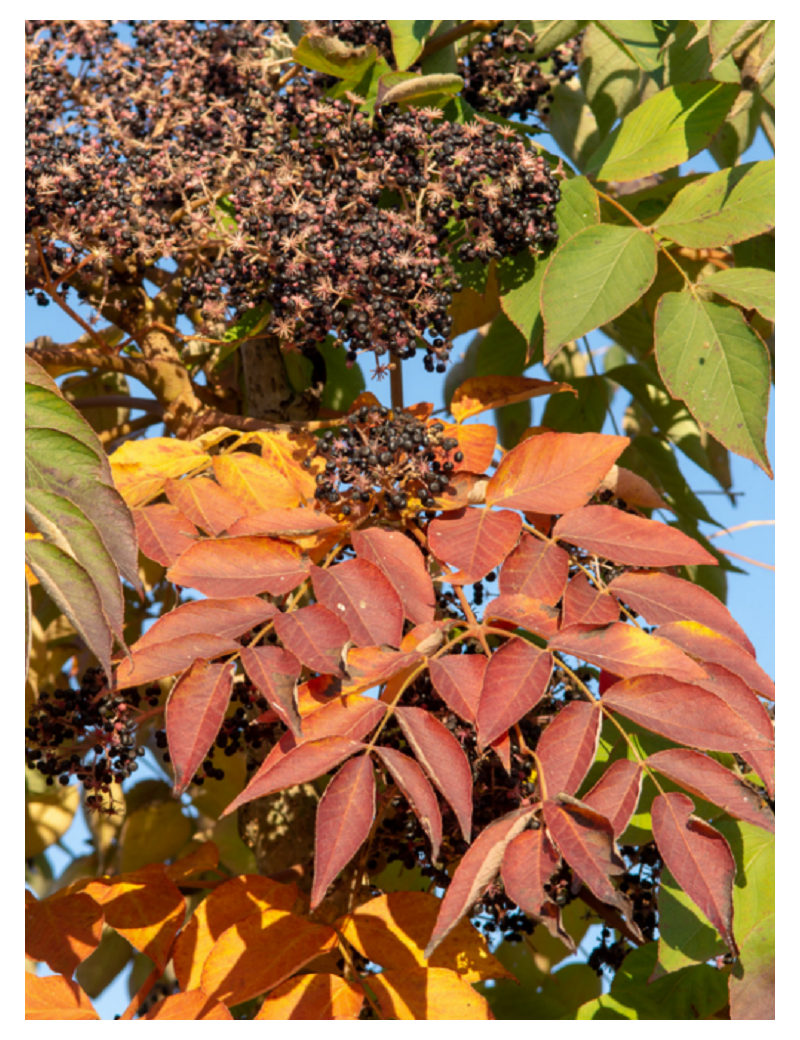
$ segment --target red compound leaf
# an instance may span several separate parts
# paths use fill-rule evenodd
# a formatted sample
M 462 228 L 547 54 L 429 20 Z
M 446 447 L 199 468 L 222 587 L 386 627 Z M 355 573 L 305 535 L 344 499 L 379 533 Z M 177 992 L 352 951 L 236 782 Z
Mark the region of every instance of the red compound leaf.
M 374 818 L 376 790 L 373 765 L 368 754 L 347 762 L 327 786 L 317 809 L 314 869 L 314 880 L 311 893 L 310 904 L 312 910 L 323 900 L 329 886 L 354 855 L 366 839 Z
M 620 612 L 617 600 L 611 595 L 592 586 L 583 572 L 576 575 L 568 584 L 564 598 L 562 629 L 575 625 L 582 625 L 594 627 L 601 627 L 619 620 Z
M 692 815 L 695 806 L 691 799 L 682 793 L 672 792 L 658 795 L 653 802 L 651 810 L 653 833 L 659 852 L 671 873 L 680 886 L 718 930 L 723 940 L 735 956 L 738 952 L 733 934 L 733 885 L 736 874 L 736 865 L 728 843 L 722 835 L 707 823 Z
M 613 674 L 626 678 L 656 673 L 684 682 L 691 682 L 703 678 L 703 669 L 667 640 L 651 635 L 632 625 L 621 623 L 614 623 L 605 628 L 586 631 L 573 629 L 561 631 L 550 643 L 552 649 L 562 651 L 597 665 Z
M 402 639 L 403 609 L 401 598 L 387 577 L 377 566 L 363 559 L 348 560 L 327 569 L 313 567 L 312 581 L 317 599 L 346 624 L 355 643 L 360 646 L 384 646 L 398 647 Z
M 301 737 L 301 723 L 297 700 L 297 686 L 301 671 L 300 663 L 292 653 L 279 647 L 267 646 L 250 648 L 246 647 L 241 650 L 241 661 L 250 679 L 267 700 L 280 719 L 297 737 Z
M 524 595 L 554 607 L 562 597 L 567 583 L 569 567 L 569 555 L 564 549 L 552 543 L 543 541 L 526 532 L 522 536 L 519 544 L 507 558 L 501 569 L 499 577 L 499 588 L 502 595 Z
M 622 759 L 613 763 L 594 786 L 583 798 L 583 802 L 607 818 L 611 824 L 615 839 L 624 833 L 636 809 L 641 792 L 643 776 L 642 770 L 638 763 L 627 759 Z
M 522 639 L 515 639 L 510 641 L 493 654 L 486 670 L 477 716 L 478 743 L 481 750 L 489 745 L 534 707 L 545 694 L 552 672 L 552 656 Z
M 518 513 L 507 510 L 493 511 L 488 509 L 468 508 L 434 520 L 429 526 L 428 535 L 430 548 L 438 559 L 459 568 L 457 573 L 449 575 L 447 580 L 453 585 L 473 584 L 501 564 L 517 543 L 521 529 L 522 521 Z
M 434 791 L 422 770 L 415 760 L 394 749 L 378 746 L 377 751 L 390 773 L 393 779 L 413 810 L 431 843 L 431 858 L 437 861 L 442 838 L 442 822 L 440 810 Z
M 165 485 L 165 492 L 170 501 L 183 515 L 187 517 L 199 528 L 211 535 L 216 536 L 224 532 L 245 514 L 245 509 L 237 499 L 218 485 L 215 481 L 205 477 L 197 477 L 192 479 L 179 481 L 168 478 Z
M 773 681 L 746 650 L 726 637 L 697 622 L 674 622 L 661 626 L 658 631 L 660 636 L 680 647 L 683 651 L 702 662 L 720 665 L 736 674 L 759 694 L 770 700 L 775 699 L 775 686 Z
M 560 923 L 560 908 L 552 902 L 544 888 L 561 863 L 561 856 L 549 838 L 544 828 L 540 826 L 537 830 L 525 830 L 508 844 L 503 860 L 501 874 L 505 890 L 509 898 L 523 910 L 548 928 L 550 934 L 563 940 L 573 954 L 576 950 L 575 943 Z
M 221 639 L 232 640 L 259 626 L 279 612 L 274 605 L 256 596 L 247 596 L 233 599 L 208 599 L 186 603 L 161 616 L 132 647 L 134 653 L 150 646 L 202 633 L 213 635 Z
M 219 732 L 231 695 L 235 665 L 231 662 L 224 664 L 212 664 L 201 660 L 196 662 L 176 683 L 168 699 L 165 712 L 168 746 L 175 773 L 173 793 L 178 797 L 187 788 Z
M 344 645 L 350 638 L 349 628 L 342 620 L 321 604 L 313 604 L 290 613 L 280 613 L 275 617 L 274 628 L 285 648 L 310 669 L 323 674 L 342 675 L 343 671 L 341 666 Z
M 545 797 L 554 798 L 563 793 L 571 795 L 577 790 L 595 759 L 600 736 L 601 714 L 598 705 L 582 701 L 576 701 L 566 705 L 546 728 L 537 745 L 535 753 L 541 775 L 541 781 Z
M 295 589 L 309 573 L 310 563 L 304 559 L 296 546 L 267 537 L 224 537 L 197 542 L 184 552 L 166 574 L 173 584 L 194 588 L 209 597 L 230 598 L 267 593 L 274 595 L 282 595 Z
M 400 532 L 375 527 L 352 532 L 352 543 L 358 557 L 378 567 L 388 579 L 400 597 L 405 616 L 416 625 L 433 621 L 435 613 L 435 594 L 430 574 L 421 551 L 410 539 Z
M 168 567 L 175 563 L 179 556 L 195 543 L 197 532 L 194 524 L 173 505 L 161 503 L 133 510 L 139 547 L 146 556 L 163 566 Z
M 449 654 L 429 661 L 429 674 L 435 690 L 450 709 L 467 722 L 474 724 L 479 703 L 488 661 L 483 654 Z

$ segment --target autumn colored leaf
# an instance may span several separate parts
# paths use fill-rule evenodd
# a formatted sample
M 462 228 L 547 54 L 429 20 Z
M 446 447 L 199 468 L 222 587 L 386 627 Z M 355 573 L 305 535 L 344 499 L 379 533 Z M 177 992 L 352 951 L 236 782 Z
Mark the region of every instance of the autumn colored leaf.
M 332 928 L 314 923 L 290 913 L 270 909 L 260 913 L 250 914 L 224 931 L 212 948 L 204 964 L 201 981 L 203 991 L 230 1007 L 251 999 L 277 986 L 314 959 L 336 946 L 336 934 Z
M 213 635 L 221 639 L 232 640 L 261 625 L 279 612 L 274 605 L 256 596 L 246 596 L 232 599 L 206 599 L 186 603 L 162 615 L 141 637 L 131 648 L 134 654 L 150 646 L 201 634 Z
M 273 794 L 285 788 L 308 782 L 332 770 L 346 758 L 363 748 L 361 743 L 338 736 L 332 736 L 319 739 L 304 741 L 290 751 L 266 771 L 262 765 L 247 786 L 225 809 L 221 816 L 226 816 L 253 799 Z
M 152 682 L 158 679 L 177 674 L 191 667 L 196 660 L 208 660 L 241 650 L 241 645 L 231 638 L 200 632 L 194 635 L 190 633 L 179 638 L 147 645 L 119 663 L 116 672 L 116 688 L 123 689 Z
M 566 705 L 547 726 L 537 744 L 535 753 L 544 797 L 553 799 L 562 793 L 571 795 L 575 793 L 595 759 L 600 735 L 601 713 L 597 704 L 591 704 L 585 701 L 575 701 Z
M 732 640 L 753 656 L 755 651 L 748 637 L 733 618 L 725 606 L 716 596 L 694 583 L 656 571 L 652 572 L 628 572 L 614 579 L 608 587 L 609 591 L 646 618 L 650 624 L 659 625 L 680 621 L 697 621 L 716 632 Z
M 675 748 L 661 751 L 649 756 L 648 765 L 677 783 L 688 791 L 720 807 L 733 816 L 775 833 L 775 817 L 756 792 L 744 784 L 729 770 L 715 760 L 696 751 L 683 748 Z
M 301 722 L 297 701 L 297 684 L 302 670 L 300 663 L 292 653 L 279 647 L 271 646 L 245 647 L 241 650 L 241 660 L 249 678 L 267 700 L 282 722 L 299 738 L 301 734 Z
M 302 463 L 313 454 L 316 448 L 316 437 L 309 432 L 272 431 L 258 430 L 253 435 L 253 440 L 261 445 L 262 459 L 279 471 L 292 484 L 299 496 L 312 502 L 316 486 L 314 469 L 304 469 Z
M 88 997 L 77 983 L 61 975 L 41 977 L 25 972 L 25 1020 L 79 1020 L 100 1019 Z
M 544 815 L 549 834 L 564 858 L 579 875 L 590 890 L 603 902 L 615 907 L 630 920 L 631 907 L 627 898 L 612 885 L 609 876 L 624 873 L 625 865 L 618 853 L 614 841 L 614 833 L 611 823 L 600 813 L 588 807 L 549 800 L 544 803 Z
M 583 625 L 595 627 L 601 627 L 618 620 L 620 615 L 619 606 L 615 598 L 608 593 L 593 586 L 582 571 L 572 578 L 567 587 L 564 599 L 562 628 L 567 628 L 573 625 Z
M 470 842 L 472 813 L 472 773 L 465 753 L 459 743 L 445 726 L 424 709 L 410 707 L 396 708 L 395 715 L 411 748 L 420 764 L 439 791 L 455 812 L 465 841 Z
M 124 442 L 109 458 L 115 485 L 131 509 L 157 496 L 164 489 L 166 481 L 203 470 L 211 461 L 211 457 L 190 442 L 168 437 L 159 437 Z
M 446 578 L 453 585 L 472 584 L 481 579 L 494 568 L 498 567 L 515 546 L 518 540 L 522 524 L 520 514 L 507 510 L 493 511 L 488 509 L 469 508 L 433 520 L 427 529 L 430 549 L 438 559 L 460 569 Z
M 40 900 L 26 890 L 25 925 L 25 954 L 37 961 L 43 961 L 55 972 L 71 977 L 78 965 L 85 960 L 100 943 L 103 921 L 103 912 L 94 899 L 84 893 L 71 894 L 55 898 Z
M 598 491 L 609 491 L 616 497 L 631 505 L 649 509 L 665 509 L 671 511 L 671 507 L 664 501 L 655 489 L 646 479 L 631 471 L 615 464 L 608 472 L 599 486 Z
M 469 378 L 455 390 L 450 407 L 451 412 L 458 423 L 469 417 L 510 404 L 560 392 L 570 392 L 575 394 L 574 388 L 569 384 L 518 376 L 503 376 L 490 375 Z
M 391 970 L 370 977 L 370 985 L 377 997 L 383 1014 L 388 1018 L 400 1020 L 494 1020 L 493 1015 L 487 1001 L 456 973 L 440 968 L 428 968 L 403 971 Z
M 225 1005 L 208 996 L 200 989 L 196 989 L 191 992 L 173 994 L 160 1001 L 145 1014 L 140 1016 L 140 1020 L 226 1020 L 233 1021 L 233 1017 Z
M 492 462 L 497 442 L 497 429 L 494 425 L 478 424 L 459 425 L 443 422 L 442 438 L 455 438 L 458 443 L 458 449 L 463 455 L 462 462 L 456 462 L 450 457 L 453 464 L 453 472 L 464 471 L 482 475 Z M 447 461 L 444 457 L 440 461 Z
M 523 595 L 553 606 L 561 600 L 567 583 L 569 567 L 569 555 L 563 548 L 537 538 L 526 532 L 522 536 L 519 544 L 507 558 L 499 574 L 499 588 L 502 595 Z
M 775 915 L 770 914 L 751 930 L 742 943 L 739 961 L 735 964 L 729 980 L 731 1019 L 740 1020 L 762 1021 L 775 1019 L 775 985 L 776 981 L 775 948 Z
M 723 836 L 706 822 L 692 815 L 695 807 L 691 799 L 678 791 L 658 795 L 654 800 L 651 809 L 653 833 L 660 854 L 676 881 L 716 928 L 734 956 L 738 953 L 733 934 L 733 885 L 736 874 L 736 865 L 728 843 Z
M 353 531 L 351 538 L 358 557 L 378 567 L 390 582 L 400 597 L 405 616 L 416 625 L 433 621 L 435 613 L 435 594 L 430 574 L 421 551 L 410 538 L 399 531 L 391 531 L 377 527 Z
M 578 434 L 543 432 L 522 442 L 506 454 L 489 483 L 486 494 L 487 505 L 550 514 L 562 514 L 585 505 L 616 460 L 629 443 L 629 438 L 590 433 Z
M 206 477 L 198 477 L 187 480 L 167 479 L 164 489 L 170 503 L 202 530 L 210 535 L 217 536 L 225 531 L 246 513 L 245 507 L 232 495 L 219 486 L 216 482 Z
M 342 934 L 363 956 L 386 969 L 412 970 L 418 968 L 441 968 L 457 972 L 466 983 L 513 976 L 489 951 L 486 940 L 467 918 L 462 918 L 429 959 L 424 956 L 424 948 L 432 932 L 442 904 L 432 893 L 412 891 L 396 891 L 379 896 L 363 904 L 337 921 L 336 926 Z
M 84 891 L 101 905 L 106 923 L 131 943 L 136 949 L 145 954 L 162 970 L 166 967 L 174 939 L 184 921 L 185 901 L 175 884 L 166 876 L 164 864 L 153 864 L 134 872 L 96 880 L 87 885 Z
M 409 652 L 414 651 L 428 658 L 440 649 L 445 640 L 445 634 L 452 625 L 453 619 L 442 619 L 444 620 L 430 622 L 415 626 L 404 635 L 400 647 L 401 651 Z
M 768 746 L 768 741 L 731 708 L 722 698 L 696 685 L 678 682 L 666 675 L 645 675 L 616 683 L 605 692 L 602 699 L 604 706 L 626 717 L 650 730 L 678 743 L 705 750 L 739 752 L 751 747 L 760 748 Z
M 235 522 L 229 530 L 229 534 L 234 536 L 253 535 L 264 535 L 292 540 L 341 530 L 341 526 L 325 514 L 306 508 L 283 509 L 276 508 L 246 516 Z
M 509 621 L 514 628 L 518 627 L 540 636 L 548 642 L 558 634 L 561 617 L 561 610 L 535 599 L 519 594 L 513 595 L 501 594 L 487 605 L 484 611 L 484 623 L 497 627 L 497 621 Z
M 440 944 L 485 892 L 499 872 L 507 846 L 526 827 L 534 812 L 534 808 L 526 806 L 505 815 L 489 824 L 474 841 L 458 865 L 444 896 L 434 929 L 425 950 L 425 957 L 429 958 Z
M 368 836 L 375 814 L 376 789 L 373 765 L 368 754 L 347 762 L 329 783 L 317 807 L 315 843 L 314 879 L 309 903 L 312 910 L 322 902 L 329 886 L 352 858 Z
M 478 745 L 480 749 L 485 748 L 535 706 L 544 695 L 550 680 L 553 665 L 552 656 L 522 639 L 512 639 L 492 655 L 486 671 L 477 714 Z
M 274 508 L 289 509 L 300 506 L 300 497 L 294 485 L 276 468 L 263 458 L 244 452 L 238 452 L 231 455 L 218 455 L 213 458 L 214 474 L 221 487 L 235 498 L 252 514 L 264 512 Z
M 567 653 L 601 667 L 613 674 L 626 678 L 653 673 L 668 676 L 679 681 L 688 682 L 703 678 L 701 667 L 683 653 L 677 653 L 674 644 L 655 635 L 649 634 L 634 626 L 623 623 L 614 623 L 605 628 L 587 631 L 563 630 L 550 643 L 552 649 Z
M 351 637 L 346 623 L 321 604 L 313 604 L 289 613 L 280 613 L 275 617 L 274 628 L 286 649 L 313 671 L 325 674 L 342 674 L 341 664 L 344 645 Z
M 230 879 L 212 891 L 199 905 L 181 932 L 175 944 L 173 955 L 173 966 L 181 988 L 186 991 L 199 989 L 204 965 L 209 953 L 223 933 L 237 922 L 249 916 L 269 910 L 291 911 L 300 895 L 295 884 L 281 884 L 261 875 L 242 875 Z
M 219 732 L 231 695 L 235 665 L 231 662 L 224 664 L 213 664 L 199 659 L 180 678 L 173 688 L 167 701 L 165 712 L 168 746 L 175 774 L 173 792 L 176 798 L 186 790 Z
M 438 860 L 442 836 L 442 824 L 441 815 L 434 791 L 422 770 L 415 760 L 395 749 L 378 746 L 377 751 L 398 788 L 409 803 L 431 843 L 431 860 Z
M 356 558 L 325 569 L 314 567 L 311 574 L 314 591 L 319 601 L 346 624 L 355 643 L 361 646 L 379 646 L 385 644 L 396 648 L 402 639 L 403 605 L 398 593 L 380 568 L 366 560 Z
M 182 555 L 167 573 L 167 579 L 175 584 L 194 588 L 210 597 L 233 598 L 267 592 L 273 596 L 282 595 L 295 589 L 309 573 L 310 565 L 295 546 L 266 537 L 253 536 L 208 539 L 196 543 Z
M 747 683 L 737 675 L 720 665 L 705 662 L 703 667 L 707 677 L 702 680 L 695 680 L 695 684 L 700 686 L 724 700 L 732 710 L 767 741 L 774 741 L 774 726 L 764 706 Z M 775 797 L 775 750 L 773 746 L 761 749 L 751 748 L 746 753 L 746 757 L 765 784 L 771 797 Z
M 347 679 L 342 691 L 348 693 L 357 693 L 385 683 L 392 678 L 418 666 L 425 660 L 418 652 L 403 652 L 388 650 L 377 647 L 356 648 L 348 651 L 345 667 Z
M 175 563 L 179 556 L 195 542 L 197 533 L 193 523 L 173 505 L 161 503 L 138 508 L 131 511 L 135 522 L 139 547 L 146 556 L 163 566 L 168 567 Z
M 336 975 L 315 973 L 295 976 L 274 989 L 266 998 L 254 1020 L 273 1020 L 277 1021 L 298 1020 L 357 1020 L 364 1002 L 364 995 L 359 986 Z
M 452 653 L 430 661 L 428 666 L 430 678 L 436 691 L 449 708 L 467 722 L 474 724 L 479 704 L 488 659 L 482 654 L 464 654 Z
M 508 730 L 494 740 L 490 746 L 497 755 L 507 774 L 511 777 L 512 757 L 512 747 Z
M 606 505 L 593 505 L 565 512 L 553 527 L 553 539 L 566 541 L 587 551 L 619 563 L 642 567 L 662 567 L 699 564 L 717 565 L 716 559 L 695 541 L 675 528 L 655 521 L 636 516 Z
M 598 781 L 582 799 L 584 803 L 608 819 L 611 824 L 615 839 L 624 833 L 637 806 L 641 792 L 643 776 L 640 764 L 629 759 L 619 759 L 609 766 Z
M 704 663 L 720 665 L 737 675 L 760 695 L 769 700 L 775 700 L 775 686 L 773 681 L 748 652 L 728 638 L 695 621 L 679 621 L 660 626 L 659 635 L 675 644 L 687 653 Z
M 534 830 L 529 829 L 516 836 L 507 846 L 502 864 L 502 879 L 507 896 L 523 910 L 537 918 L 544 917 L 546 921 L 552 919 L 552 910 L 556 909 L 544 888 L 561 863 L 560 854 L 549 838 L 545 829 L 540 826 Z
M 219 850 L 213 841 L 204 841 L 190 853 L 173 863 L 166 865 L 165 870 L 167 877 L 174 882 L 178 883 L 183 880 L 190 878 L 197 874 L 216 869 L 219 862 Z

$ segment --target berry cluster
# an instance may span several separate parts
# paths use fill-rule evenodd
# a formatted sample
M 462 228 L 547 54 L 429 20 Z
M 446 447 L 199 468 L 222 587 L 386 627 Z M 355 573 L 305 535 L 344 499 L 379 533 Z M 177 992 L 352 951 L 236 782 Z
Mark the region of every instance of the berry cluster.
M 144 700 L 153 708 L 159 703 L 160 687 L 149 687 L 143 696 L 135 689 L 125 691 L 125 695 L 111 693 L 105 685 L 102 670 L 90 667 L 84 675 L 79 689 L 56 689 L 51 694 L 43 690 L 29 715 L 25 729 L 27 768 L 38 770 L 46 779 L 47 785 L 52 786 L 57 781 L 65 787 L 72 777 L 82 782 L 89 795 L 86 806 L 108 812 L 102 796 L 109 793 L 112 782 L 121 783 L 138 769 L 138 759 L 145 754 L 145 748 L 136 744 L 137 711 Z
M 408 412 L 391 410 L 378 405 L 365 406 L 350 415 L 346 423 L 335 432 L 328 429 L 318 443 L 315 454 L 325 460 L 325 469 L 317 475 L 316 498 L 346 516 L 370 503 L 382 513 L 391 514 L 407 509 L 411 499 L 418 499 L 423 508 L 434 508 L 436 496 L 446 493 L 454 467 L 464 459 L 456 439 L 443 436 L 444 426 L 437 422 L 427 425 Z
M 624 846 L 620 850 L 631 865 L 626 873 L 621 876 L 619 889 L 629 897 L 633 906 L 633 920 L 648 941 L 652 941 L 655 937 L 658 924 L 658 911 L 657 888 L 663 864 L 656 845 L 652 842 L 639 848 Z
M 532 115 L 547 117 L 556 84 L 566 82 L 576 75 L 582 38 L 581 34 L 565 42 L 537 63 L 531 53 L 536 37 L 527 37 L 517 26 L 502 25 L 489 34 L 459 62 L 459 71 L 464 79 L 463 97 L 475 110 L 498 115 L 507 118 L 515 116 L 524 119 Z
M 518 134 L 480 119 L 462 126 L 443 121 L 438 110 L 380 113 L 372 124 L 354 101 L 327 101 L 314 78 L 275 90 L 272 23 L 134 22 L 134 47 L 123 46 L 108 22 L 28 22 L 26 54 L 26 230 L 38 240 L 49 268 L 129 332 L 143 305 L 140 283 L 163 260 L 176 262 L 181 309 L 205 332 L 219 331 L 227 320 L 262 304 L 271 306 L 270 329 L 286 348 L 309 352 L 331 332 L 353 362 L 360 352 L 375 351 L 380 375 L 386 353 L 403 360 L 424 348 L 429 368 L 444 366 L 449 356 L 452 295 L 461 288 L 452 260 L 488 260 L 551 247 L 559 234 L 553 211 L 561 195 L 547 165 Z M 44 278 L 33 236 L 29 241 L 29 290 L 40 289 Z M 65 64 L 70 54 L 85 61 L 80 82 L 73 78 Z M 74 132 L 60 133 L 60 122 L 68 122 Z

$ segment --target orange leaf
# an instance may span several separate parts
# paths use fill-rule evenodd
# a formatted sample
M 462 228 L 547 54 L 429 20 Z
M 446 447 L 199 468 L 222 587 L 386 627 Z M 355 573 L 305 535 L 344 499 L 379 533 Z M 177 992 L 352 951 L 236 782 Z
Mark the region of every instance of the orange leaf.
M 173 954 L 173 966 L 182 990 L 196 990 L 200 985 L 202 970 L 209 953 L 222 934 L 235 923 L 253 914 L 259 914 L 268 909 L 286 911 L 292 910 L 300 894 L 294 884 L 282 884 L 258 875 L 243 875 L 231 879 L 213 890 L 197 908 L 176 941 Z
M 77 1020 L 100 1019 L 88 997 L 78 984 L 60 975 L 45 977 L 39 977 L 25 972 L 25 1020 Z
M 400 531 L 391 531 L 376 527 L 352 532 L 352 544 L 359 558 L 366 560 L 380 569 L 400 596 L 405 616 L 415 624 L 421 624 L 433 621 L 435 613 L 435 594 L 430 574 L 421 551 L 412 540 Z
M 167 877 L 174 882 L 178 883 L 195 875 L 216 869 L 219 862 L 219 850 L 213 841 L 206 841 L 193 851 L 165 868 Z
M 365 957 L 386 969 L 412 970 L 418 968 L 441 968 L 457 973 L 465 982 L 514 977 L 489 951 L 486 940 L 467 918 L 462 918 L 429 959 L 424 956 L 424 948 L 432 932 L 442 903 L 430 892 L 397 891 L 374 898 L 338 920 L 336 926 L 348 941 Z
M 457 422 L 461 423 L 464 419 L 495 408 L 541 396 L 567 391 L 577 396 L 577 391 L 569 384 L 518 376 L 491 376 L 471 377 L 457 388 L 453 396 L 450 410 Z
M 292 483 L 266 459 L 242 452 L 231 455 L 215 456 L 213 460 L 214 472 L 221 487 L 232 495 L 251 513 L 259 513 L 275 508 L 294 508 L 300 504 L 300 497 Z
M 275 606 L 256 596 L 247 596 L 233 599 L 207 599 L 185 603 L 171 611 L 162 615 L 131 648 L 134 654 L 150 646 L 200 634 L 213 635 L 221 639 L 233 640 L 261 624 L 278 613 Z
M 99 944 L 102 934 L 103 912 L 94 899 L 83 893 L 39 901 L 30 893 L 26 891 L 25 930 L 25 953 L 35 961 L 44 961 L 55 972 L 71 976 L 79 964 L 88 957 Z
M 450 457 L 453 462 L 454 472 L 464 471 L 482 475 L 492 462 L 497 442 L 497 429 L 494 425 L 480 424 L 457 425 L 443 422 L 444 429 L 442 433 L 442 438 L 455 438 L 458 442 L 458 451 L 461 451 L 464 457 L 461 462 L 456 462 Z
M 195 588 L 209 597 L 232 598 L 268 592 L 272 595 L 282 595 L 295 589 L 309 573 L 310 565 L 296 546 L 266 537 L 253 536 L 209 539 L 196 543 L 184 553 L 167 573 L 168 580 L 176 584 Z
M 629 470 L 614 464 L 599 486 L 598 491 L 611 491 L 614 496 L 631 505 L 652 509 L 662 509 L 673 511 L 670 506 L 665 503 L 661 497 L 648 481 Z
M 204 991 L 229 1006 L 239 1004 L 277 986 L 312 960 L 336 946 L 336 934 L 332 928 L 316 924 L 290 913 L 274 910 L 268 910 L 244 918 L 224 931 L 209 953 L 203 968 L 201 984 Z
M 246 510 L 237 499 L 208 477 L 197 477 L 192 479 L 179 481 L 168 479 L 165 484 L 165 491 L 169 501 L 198 527 L 209 534 L 216 536 L 226 530 L 240 518 L 245 515 Z
M 629 438 L 590 433 L 578 434 L 545 432 L 522 442 L 506 454 L 489 482 L 486 493 L 487 505 L 549 514 L 562 513 L 583 506 L 592 496 L 611 466 L 629 443 Z
M 172 505 L 161 503 L 147 506 L 132 510 L 140 549 L 146 556 L 165 567 L 171 566 L 184 551 L 194 544 L 197 532 L 191 521 Z
M 159 1002 L 149 1011 L 141 1016 L 141 1020 L 233 1020 L 229 1011 L 224 1005 L 209 997 L 201 989 L 196 989 L 191 992 L 175 994 L 167 997 Z
M 312 571 L 312 582 L 317 599 L 348 626 L 354 643 L 361 646 L 376 646 L 385 644 L 397 648 L 402 638 L 403 606 L 400 596 L 382 570 L 365 559 L 354 559 L 323 569 L 315 566 Z
M 600 627 L 619 620 L 620 614 L 618 602 L 612 595 L 593 586 L 583 572 L 579 572 L 569 582 L 564 598 L 562 627 L 566 628 L 573 625 Z
M 254 1020 L 357 1020 L 363 1005 L 364 995 L 360 987 L 338 976 L 329 974 L 308 974 L 293 977 L 275 989 L 264 1001 Z
M 774 700 L 775 692 L 774 682 L 764 670 L 759 666 L 753 657 L 730 639 L 694 621 L 680 621 L 662 625 L 658 630 L 659 634 L 689 654 L 703 662 L 719 665 L 731 671 L 742 679 L 760 695 L 769 700 Z
M 178 889 L 166 875 L 164 864 L 153 864 L 134 872 L 93 881 L 85 887 L 85 892 L 102 905 L 106 923 L 131 943 L 139 951 L 146 954 L 161 970 L 165 968 L 175 936 L 183 923 L 185 910 L 185 901 Z
M 241 661 L 250 679 L 267 700 L 280 719 L 298 738 L 301 734 L 301 722 L 297 702 L 297 685 L 302 669 L 299 661 L 293 654 L 282 648 L 274 646 L 244 647 L 241 651 Z
M 307 508 L 285 509 L 274 508 L 267 511 L 246 516 L 236 521 L 229 530 L 230 535 L 265 535 L 293 540 L 318 534 L 342 530 L 341 526 L 325 514 Z
M 279 470 L 294 488 L 300 497 L 313 502 L 315 487 L 315 467 L 320 464 L 320 460 L 313 460 L 311 469 L 304 469 L 301 464 L 314 454 L 317 444 L 316 437 L 309 433 L 301 432 L 278 431 L 274 432 L 258 431 L 252 436 L 261 446 L 262 458 L 270 465 Z M 276 502 L 271 505 L 280 505 Z
M 392 970 L 370 977 L 369 983 L 377 997 L 384 1015 L 399 1020 L 495 1020 L 487 1001 L 456 973 L 440 968 L 428 968 L 404 971 Z

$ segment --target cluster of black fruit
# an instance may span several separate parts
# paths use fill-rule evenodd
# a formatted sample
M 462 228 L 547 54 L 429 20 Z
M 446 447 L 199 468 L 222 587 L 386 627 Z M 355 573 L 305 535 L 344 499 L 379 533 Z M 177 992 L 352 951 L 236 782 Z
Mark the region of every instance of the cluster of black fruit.
M 619 888 L 631 901 L 633 909 L 632 920 L 639 928 L 646 940 L 650 941 L 654 940 L 658 923 L 658 907 L 657 888 L 663 864 L 655 843 L 651 842 L 638 848 L 624 846 L 619 850 L 630 864 L 629 869 L 620 877 Z
M 523 120 L 532 115 L 547 117 L 555 85 L 566 82 L 576 75 L 582 38 L 582 33 L 565 42 L 539 61 L 534 60 L 531 52 L 535 44 L 535 35 L 529 38 L 515 24 L 506 22 L 488 34 L 459 61 L 459 72 L 464 80 L 463 97 L 475 110 L 499 115 L 506 118 L 517 116 Z
M 609 927 L 603 927 L 597 946 L 591 952 L 588 959 L 588 965 L 598 976 L 602 976 L 606 967 L 613 973 L 617 971 L 630 948 L 625 942 L 620 939 L 610 942 L 611 934 Z
M 40 694 L 27 719 L 26 735 L 26 760 L 29 768 L 37 770 L 46 778 L 46 784 L 51 787 L 57 781 L 65 787 L 73 777 L 82 783 L 88 794 L 87 806 L 103 810 L 103 795 L 109 794 L 111 783 L 121 783 L 138 769 L 138 759 L 145 754 L 145 748 L 136 744 L 137 711 L 145 700 L 152 708 L 158 704 L 160 689 L 156 686 L 148 688 L 142 696 L 136 688 L 115 694 L 107 690 L 101 669 L 91 668 L 85 672 L 78 689 L 64 688 Z
M 193 785 L 202 786 L 206 779 L 223 780 L 226 772 L 213 761 L 218 754 L 230 757 L 244 750 L 252 752 L 259 752 L 266 742 L 270 746 L 274 743 L 280 727 L 271 722 L 262 722 L 258 720 L 269 708 L 268 702 L 255 688 L 246 676 L 231 695 L 231 704 L 239 704 L 229 717 L 225 718 L 213 743 L 192 779 Z M 171 762 L 166 731 L 161 729 L 155 732 L 156 747 L 163 751 L 162 758 L 165 763 Z
M 353 46 L 375 46 L 381 54 L 386 55 L 391 54 L 392 44 L 392 38 L 387 22 L 382 20 L 332 20 L 328 23 L 333 34 L 339 39 Z
M 329 430 L 319 439 L 315 456 L 325 459 L 325 469 L 317 475 L 316 497 L 321 503 L 333 506 L 345 516 L 351 515 L 355 507 L 371 502 L 381 513 L 390 514 L 406 510 L 411 498 L 417 498 L 424 508 L 434 508 L 436 497 L 446 494 L 455 465 L 463 460 L 456 438 L 443 436 L 445 426 L 436 422 L 428 426 L 408 412 L 373 405 L 363 406 L 349 416 L 346 423 L 336 431 Z

